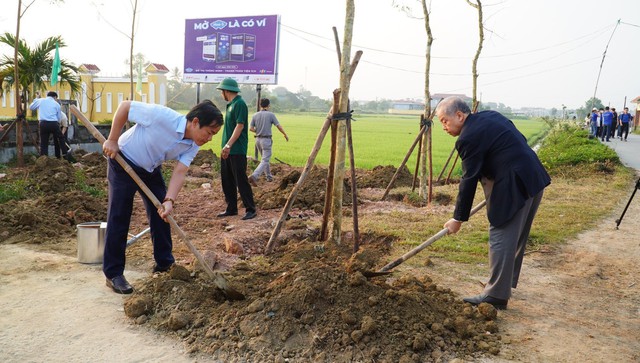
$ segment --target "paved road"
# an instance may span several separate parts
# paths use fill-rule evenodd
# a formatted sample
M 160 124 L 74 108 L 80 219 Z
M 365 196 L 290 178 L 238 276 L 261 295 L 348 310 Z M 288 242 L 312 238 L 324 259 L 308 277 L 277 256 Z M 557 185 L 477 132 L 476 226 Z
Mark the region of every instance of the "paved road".
M 630 133 L 626 142 L 618 139 L 613 139 L 609 142 L 603 142 L 608 146 L 612 148 L 619 156 L 623 164 L 629 167 L 631 167 L 637 170 L 640 170 L 640 135 L 632 134 Z

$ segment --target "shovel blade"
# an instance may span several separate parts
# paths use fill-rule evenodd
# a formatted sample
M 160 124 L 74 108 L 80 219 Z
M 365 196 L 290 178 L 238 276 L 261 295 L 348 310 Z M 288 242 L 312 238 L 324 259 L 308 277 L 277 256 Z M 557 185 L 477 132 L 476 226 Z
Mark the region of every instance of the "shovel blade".
M 367 278 L 382 276 L 387 275 L 392 273 L 394 271 L 362 271 L 361 274 Z

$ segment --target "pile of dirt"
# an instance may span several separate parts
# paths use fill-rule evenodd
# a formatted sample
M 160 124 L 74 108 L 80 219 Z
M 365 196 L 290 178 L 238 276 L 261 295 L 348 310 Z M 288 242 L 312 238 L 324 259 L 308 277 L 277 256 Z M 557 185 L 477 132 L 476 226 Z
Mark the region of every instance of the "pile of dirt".
M 125 313 L 139 324 L 145 324 L 181 338 L 192 353 L 204 353 L 227 362 L 283 362 L 287 361 L 348 362 L 357 361 L 402 362 L 445 361 L 454 358 L 469 358 L 478 354 L 499 354 L 500 338 L 495 320 L 497 313 L 491 305 L 483 304 L 478 309 L 462 303 L 448 289 L 437 286 L 427 277 L 402 276 L 397 278 L 364 278 L 362 271 L 373 267 L 388 248 L 383 242 L 370 241 L 355 255 L 351 256 L 350 247 L 304 241 L 288 244 L 277 254 L 267 258 L 253 258 L 237 264 L 227 274 L 230 286 L 246 295 L 243 301 L 227 301 L 222 293 L 199 272 L 193 272 L 176 265 L 170 272 L 149 277 L 125 303 Z
M 33 164 L 26 167 L 19 172 L 14 172 L 7 182 L 11 183 L 22 182 L 24 190 L 28 197 L 20 200 L 11 200 L 0 205 L 0 242 L 13 243 L 24 242 L 38 244 L 56 244 L 62 242 L 67 242 L 74 236 L 76 225 L 87 222 L 104 221 L 106 217 L 106 185 L 104 177 L 98 177 L 88 176 L 83 170 L 84 166 L 81 162 L 73 166 L 65 160 L 45 157 L 39 157 Z M 88 162 L 88 170 L 93 170 L 96 174 L 100 168 L 91 166 Z
M 264 184 L 264 187 L 254 190 L 256 203 L 260 209 L 268 209 L 283 208 L 292 190 L 299 180 L 301 173 L 301 169 L 289 168 L 279 166 L 273 170 L 274 176 L 278 182 L 274 183 Z M 322 213 L 325 200 L 326 189 L 327 169 L 319 166 L 313 166 L 309 172 L 302 186 L 299 190 L 294 203 L 295 207 L 312 210 L 316 213 Z M 346 178 L 343 183 L 343 205 L 351 205 L 351 187 Z
M 397 168 L 392 165 L 388 165 L 386 166 L 376 166 L 370 171 L 358 171 L 356 174 L 356 182 L 358 188 L 386 188 L 397 170 Z M 400 170 L 393 187 L 411 186 L 413 182 L 413 177 L 406 165 L 405 165 Z

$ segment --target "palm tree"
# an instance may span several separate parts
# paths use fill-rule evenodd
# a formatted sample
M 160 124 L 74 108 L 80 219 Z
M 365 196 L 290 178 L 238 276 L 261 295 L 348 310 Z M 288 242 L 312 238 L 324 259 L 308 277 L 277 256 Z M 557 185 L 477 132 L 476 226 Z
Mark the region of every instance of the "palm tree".
M 18 68 L 20 76 L 19 80 L 22 96 L 22 100 L 33 99 L 25 95 L 33 96 L 38 91 L 43 91 L 47 89 L 53 63 L 53 52 L 56 47 L 57 42 L 60 48 L 66 45 L 60 36 L 51 37 L 36 45 L 33 49 L 29 48 L 23 40 L 18 41 Z M 61 83 L 68 83 L 73 93 L 80 91 L 80 83 L 77 73 L 79 69 L 62 58 L 59 76 L 61 79 Z M 14 58 L 4 55 L 0 61 L 0 85 L 5 85 L 8 91 L 14 85 Z M 14 35 L 10 33 L 6 33 L 0 36 L 0 42 L 8 45 L 13 48 L 16 44 Z M 26 103 L 23 108 L 26 109 Z

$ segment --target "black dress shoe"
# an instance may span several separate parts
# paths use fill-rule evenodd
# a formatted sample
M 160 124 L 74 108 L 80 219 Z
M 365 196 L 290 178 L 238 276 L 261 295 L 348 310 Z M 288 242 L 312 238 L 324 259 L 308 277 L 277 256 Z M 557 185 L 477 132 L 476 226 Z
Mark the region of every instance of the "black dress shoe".
M 121 275 L 111 279 L 107 278 L 106 281 L 106 285 L 111 288 L 117 293 L 122 294 L 130 294 L 133 292 L 133 288 L 128 282 L 123 275 Z
M 236 210 L 236 212 L 230 212 L 226 211 L 218 214 L 217 215 L 218 218 L 230 216 L 234 216 L 238 214 Z
M 240 219 L 245 220 L 247 220 L 255 218 L 257 216 L 257 212 L 253 211 L 252 212 L 248 212 Z
M 482 303 L 487 303 L 492 305 L 499 310 L 503 310 L 507 308 L 508 300 L 500 299 L 489 296 L 484 294 L 481 294 L 476 296 L 471 297 L 463 298 L 463 301 L 469 303 L 473 305 L 478 305 Z
M 173 266 L 173 264 L 171 264 L 165 267 L 161 267 L 156 264 L 155 264 L 152 271 L 154 273 L 163 273 L 169 271 Z

